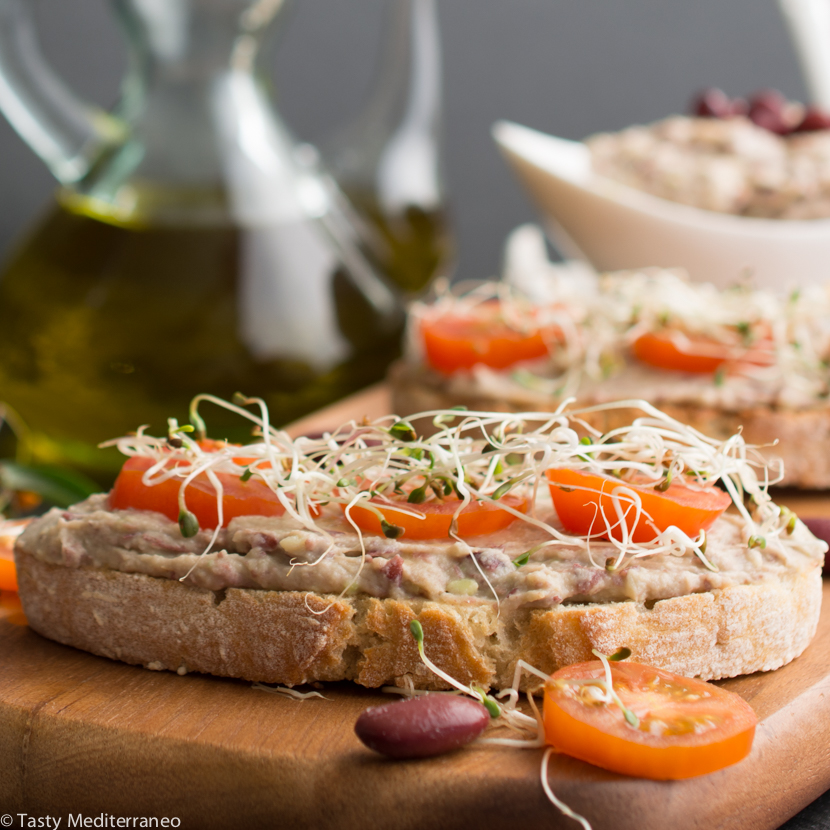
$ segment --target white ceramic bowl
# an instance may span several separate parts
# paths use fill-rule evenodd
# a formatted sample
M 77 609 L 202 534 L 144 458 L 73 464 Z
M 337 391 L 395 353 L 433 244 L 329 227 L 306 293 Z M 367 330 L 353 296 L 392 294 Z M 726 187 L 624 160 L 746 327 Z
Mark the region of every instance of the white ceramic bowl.
M 805 284 L 830 281 L 830 219 L 804 220 L 759 219 L 717 213 L 679 204 L 634 189 L 592 173 L 589 150 L 584 144 L 551 136 L 508 121 L 497 122 L 492 129 L 495 141 L 548 222 L 554 239 L 564 255 L 582 256 L 600 271 L 656 266 L 685 268 L 694 279 L 711 282 L 723 289 L 749 276 L 755 286 L 784 291 Z

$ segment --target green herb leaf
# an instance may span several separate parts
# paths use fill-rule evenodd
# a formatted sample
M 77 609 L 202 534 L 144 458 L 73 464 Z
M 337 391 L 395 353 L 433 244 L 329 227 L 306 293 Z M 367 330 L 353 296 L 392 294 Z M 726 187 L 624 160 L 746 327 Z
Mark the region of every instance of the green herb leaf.
M 423 644 L 424 639 L 424 635 L 422 627 L 419 621 L 414 618 L 410 623 L 410 630 L 414 638 L 419 646 Z
M 671 484 L 672 478 L 672 471 L 670 468 L 661 482 L 654 486 L 654 490 L 661 492 L 666 492 L 669 488 Z
M 522 480 L 522 477 L 516 477 L 505 482 L 498 487 L 492 494 L 491 498 L 498 500 L 505 495 L 518 483 Z
M 487 695 L 480 687 L 474 687 L 474 691 L 478 694 L 481 703 L 487 710 L 492 720 L 501 716 L 501 708 L 495 699 L 489 695 Z
M 200 529 L 197 517 L 191 512 L 187 510 L 181 510 L 179 514 L 178 521 L 180 531 L 183 537 L 190 538 L 196 535 Z
M 407 499 L 407 503 L 420 504 L 426 500 L 428 483 L 425 483 L 424 485 L 411 491 Z
M 527 564 L 531 555 L 532 551 L 528 550 L 512 561 L 514 565 L 517 569 Z
M 627 647 L 622 647 L 613 654 L 607 657 L 608 660 L 614 662 L 623 661 L 629 658 L 632 654 L 631 650 Z
M 381 519 L 381 528 L 383 533 L 386 538 L 393 539 L 399 538 L 404 532 L 404 528 L 391 524 L 384 519 Z
M 398 440 L 405 441 L 414 441 L 417 439 L 417 435 L 412 425 L 406 421 L 402 420 L 393 424 L 389 429 L 389 435 Z

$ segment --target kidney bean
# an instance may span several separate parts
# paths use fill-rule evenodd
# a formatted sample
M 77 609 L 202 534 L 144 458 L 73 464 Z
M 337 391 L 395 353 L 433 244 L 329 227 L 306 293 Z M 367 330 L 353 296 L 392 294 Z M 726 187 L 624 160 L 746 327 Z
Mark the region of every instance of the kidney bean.
M 830 518 L 818 517 L 801 519 L 814 536 L 830 544 Z M 830 554 L 825 556 L 825 562 L 823 570 L 825 574 L 830 574 Z
M 471 698 L 445 694 L 428 694 L 367 709 L 359 717 L 355 726 L 356 735 L 367 747 L 387 756 L 398 759 L 428 757 L 453 750 L 473 740 L 483 731 L 491 718 L 484 706 Z
M 824 130 L 830 129 L 830 114 L 814 106 L 811 106 L 806 109 L 803 117 L 800 123 L 794 128 L 793 132 L 806 132 Z
M 732 101 L 723 91 L 717 88 L 708 88 L 698 94 L 692 103 L 692 113 L 700 117 L 728 118 L 733 115 Z
M 763 90 L 752 97 L 750 101 L 748 117 L 757 125 L 779 135 L 785 135 L 790 132 L 792 125 L 786 120 L 785 111 L 788 103 L 786 98 L 776 90 Z
M 707 117 L 725 119 L 740 115 L 745 115 L 749 109 L 745 100 L 739 98 L 731 99 L 721 90 L 717 88 L 708 88 L 703 90 L 692 100 L 691 107 L 692 114 L 701 117 Z

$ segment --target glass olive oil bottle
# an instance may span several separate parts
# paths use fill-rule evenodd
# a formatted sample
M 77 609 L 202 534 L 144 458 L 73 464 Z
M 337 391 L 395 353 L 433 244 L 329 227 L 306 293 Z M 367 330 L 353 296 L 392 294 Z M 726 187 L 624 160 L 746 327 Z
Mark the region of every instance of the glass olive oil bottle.
M 43 84 L 46 66 L 31 74 L 31 56 L 18 53 L 19 29 L 31 25 L 24 3 L 0 22 L 0 73 L 9 83 L 0 87 L 0 107 L 63 183 L 52 209 L 13 253 L 0 276 L 0 398 L 15 409 L 31 430 L 27 440 L 36 461 L 71 464 L 107 483 L 120 464 L 117 452 L 97 450 L 97 444 L 148 423 L 153 434 L 164 434 L 169 416 L 186 423 L 189 400 L 201 391 L 227 398 L 237 391 L 265 398 L 274 424 L 280 425 L 379 379 L 398 352 L 403 322 L 401 291 L 386 274 L 349 213 L 348 202 L 308 148 L 297 144 L 279 119 L 257 74 L 255 60 L 265 29 L 281 4 L 236 0 L 168 0 L 163 4 L 116 0 L 113 4 L 127 36 L 131 57 L 121 102 L 111 115 L 78 103 L 59 85 Z M 214 437 L 243 441 L 250 436 L 222 409 L 204 412 Z

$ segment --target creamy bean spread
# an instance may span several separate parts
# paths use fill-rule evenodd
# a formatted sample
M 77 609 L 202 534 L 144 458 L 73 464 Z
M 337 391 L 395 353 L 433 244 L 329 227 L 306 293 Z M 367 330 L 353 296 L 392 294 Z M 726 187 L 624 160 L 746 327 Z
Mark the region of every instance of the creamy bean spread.
M 713 211 L 746 216 L 781 219 L 810 219 L 830 217 L 830 131 L 823 130 L 779 136 L 740 116 L 725 119 L 673 116 L 646 126 L 633 126 L 616 133 L 597 134 L 585 140 L 591 154 L 593 168 L 598 174 L 665 199 Z
M 633 392 L 659 406 L 672 405 L 710 406 L 729 413 L 764 405 L 789 410 L 820 406 L 826 408 L 826 397 L 818 397 L 810 387 L 801 388 L 795 383 L 797 376 L 773 378 L 741 375 L 725 376 L 716 380 L 710 375 L 658 369 L 632 361 L 625 364 L 621 361 L 608 376 L 600 379 L 582 375 L 578 384 L 560 394 L 557 387 L 545 382 L 548 367 L 539 365 L 536 376 L 493 370 L 484 366 L 476 366 L 471 372 L 460 372 L 450 377 L 442 376 L 426 367 L 419 369 L 419 379 L 431 387 L 444 390 L 450 396 L 463 400 L 475 397 L 484 397 L 505 401 L 534 410 L 549 407 L 551 397 L 560 398 L 570 394 L 577 395 L 579 401 L 597 403 L 615 401 L 631 396 Z
M 617 573 L 605 569 L 606 560 L 618 552 L 610 542 L 596 541 L 589 546 L 559 542 L 535 549 L 552 538 L 549 533 L 520 519 L 499 533 L 469 538 L 466 543 L 449 540 L 411 541 L 364 535 L 365 555 L 357 535 L 345 521 L 339 508 L 326 508 L 316 523 L 320 530 L 309 530 L 291 518 L 242 517 L 233 519 L 207 551 L 212 534 L 204 529 L 191 539 L 182 537 L 178 525 L 157 512 L 109 509 L 106 494 L 96 495 L 67 510 L 54 509 L 30 525 L 17 542 L 18 549 L 49 563 L 74 568 L 102 568 L 169 579 L 215 591 L 233 587 L 403 599 L 421 598 L 451 602 L 498 599 L 502 611 L 510 614 L 522 608 L 551 607 L 566 603 L 633 601 L 641 603 L 733 586 L 775 581 L 785 574 L 819 566 L 826 548 L 799 522 L 790 536 L 770 537 L 766 548 L 749 548 L 740 516 L 725 513 L 708 532 L 707 557 L 717 570 L 709 570 L 690 552 L 681 556 L 664 554 L 629 558 Z M 562 528 L 545 493 L 537 505 L 537 515 L 558 530 Z M 524 565 L 514 561 L 535 548 Z

